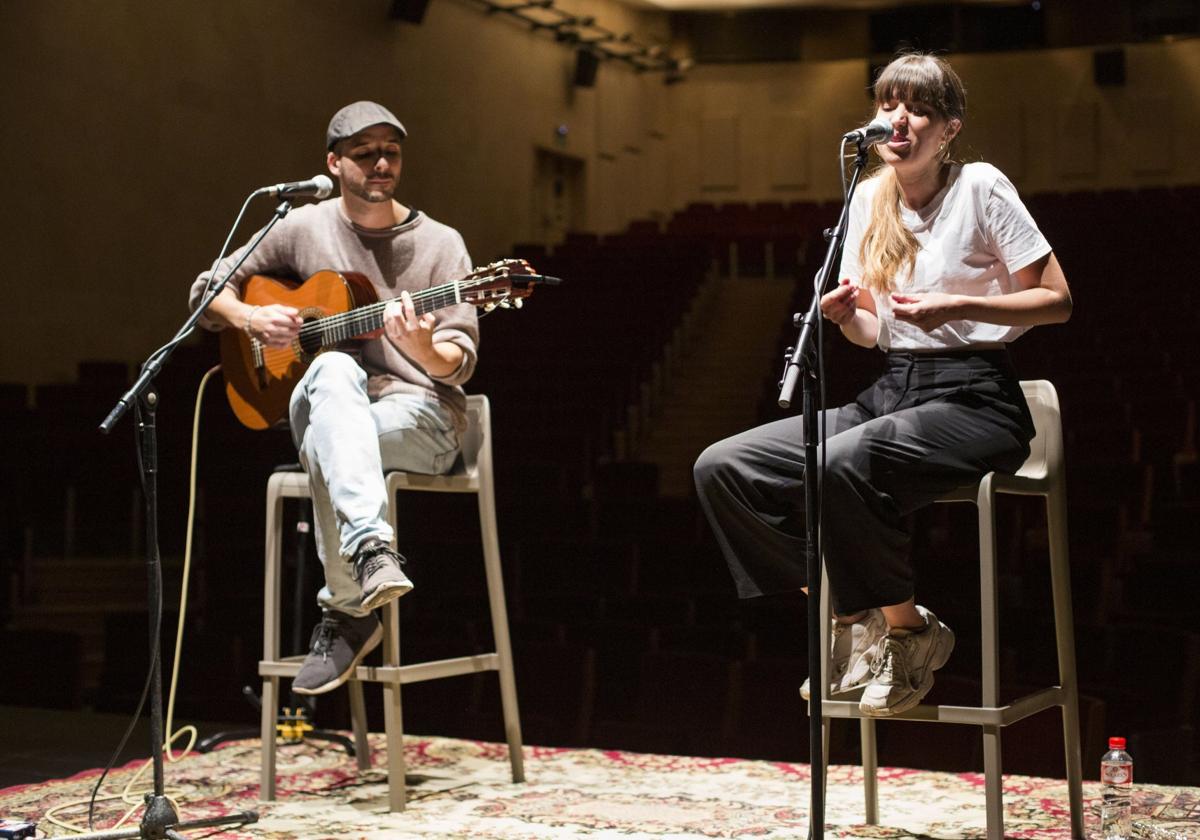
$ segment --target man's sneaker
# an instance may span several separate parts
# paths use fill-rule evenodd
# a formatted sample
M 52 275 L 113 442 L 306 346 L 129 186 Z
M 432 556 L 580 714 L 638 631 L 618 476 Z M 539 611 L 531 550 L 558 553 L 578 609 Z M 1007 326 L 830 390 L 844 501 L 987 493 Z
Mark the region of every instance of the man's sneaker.
M 359 546 L 352 561 L 356 578 L 362 590 L 361 604 L 364 609 L 373 610 L 405 594 L 414 587 L 401 568 L 404 558 L 391 548 L 389 544 L 377 539 L 368 539 Z
M 887 632 L 887 625 L 879 609 L 870 609 L 861 621 L 851 624 L 844 624 L 834 620 L 831 635 L 830 696 L 851 693 L 861 688 L 869 681 L 871 665 L 880 642 Z M 809 700 L 810 684 L 806 678 L 799 691 L 804 700 Z
M 324 615 L 312 634 L 309 653 L 293 682 L 293 690 L 300 694 L 314 695 L 330 691 L 347 681 L 354 669 L 363 658 L 381 642 L 383 635 L 381 624 L 375 614 L 359 618 L 329 609 Z
M 916 706 L 930 690 L 934 682 L 934 671 L 944 666 L 954 648 L 955 638 L 953 632 L 930 611 L 918 605 L 917 610 L 926 619 L 926 628 L 918 632 L 891 632 L 884 637 L 872 666 L 872 677 L 860 700 L 860 711 L 866 716 L 881 717 L 899 714 Z

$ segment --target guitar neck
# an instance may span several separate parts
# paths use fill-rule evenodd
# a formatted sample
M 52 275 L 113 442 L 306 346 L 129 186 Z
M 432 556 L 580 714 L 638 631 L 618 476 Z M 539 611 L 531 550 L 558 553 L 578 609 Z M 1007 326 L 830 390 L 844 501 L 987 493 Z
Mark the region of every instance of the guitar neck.
M 322 346 L 329 346 L 379 330 L 383 327 L 384 312 L 389 300 L 383 300 L 334 315 L 317 319 L 305 325 L 305 329 L 311 328 L 320 332 Z M 419 291 L 411 295 L 415 311 L 418 316 L 462 302 L 461 285 L 457 280 Z

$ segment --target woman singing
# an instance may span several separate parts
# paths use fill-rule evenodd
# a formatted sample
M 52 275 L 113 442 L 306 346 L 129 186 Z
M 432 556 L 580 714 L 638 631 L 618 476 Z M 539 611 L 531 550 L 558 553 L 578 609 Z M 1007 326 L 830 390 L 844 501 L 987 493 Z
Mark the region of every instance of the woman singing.
M 874 86 L 876 115 L 892 124 L 891 139 L 874 147 L 883 164 L 858 190 L 851 205 L 838 287 L 821 297 L 820 310 L 851 342 L 886 353 L 884 374 L 852 403 L 823 412 L 826 430 L 822 546 L 835 609 L 830 692 L 837 696 L 860 690 L 863 714 L 888 717 L 920 703 L 953 650 L 954 634 L 929 610 L 916 604 L 905 516 L 991 471 L 1014 472 L 1025 460 L 1034 426 L 1005 346 L 1034 325 L 1065 322 L 1073 309 L 1067 282 L 1049 245 L 1006 177 L 989 163 L 953 163 L 954 144 L 965 117 L 965 93 L 960 79 L 944 60 L 910 53 L 886 66 Z M 699 496 L 743 598 L 805 587 L 802 418 L 797 416 L 764 425 L 710 446 L 696 462 L 695 475 Z

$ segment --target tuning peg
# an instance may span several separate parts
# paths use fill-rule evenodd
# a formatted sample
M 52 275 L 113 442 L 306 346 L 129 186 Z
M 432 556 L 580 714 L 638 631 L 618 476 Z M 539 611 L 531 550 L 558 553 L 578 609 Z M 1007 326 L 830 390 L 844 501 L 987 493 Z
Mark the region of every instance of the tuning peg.
M 488 313 L 492 312 L 496 307 L 496 303 L 489 303 L 484 305 L 484 312 Z
M 510 302 L 506 299 L 499 302 L 499 307 L 507 309 L 511 308 Z
M 518 298 L 513 301 L 514 308 L 518 309 L 522 308 L 523 304 L 523 298 Z

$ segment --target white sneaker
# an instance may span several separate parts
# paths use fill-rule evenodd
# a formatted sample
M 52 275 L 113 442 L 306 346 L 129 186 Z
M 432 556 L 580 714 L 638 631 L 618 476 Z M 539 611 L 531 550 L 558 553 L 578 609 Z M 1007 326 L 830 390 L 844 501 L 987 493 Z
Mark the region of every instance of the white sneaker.
M 899 714 L 917 706 L 934 684 L 934 671 L 944 666 L 953 650 L 955 639 L 953 632 L 932 613 L 923 607 L 917 606 L 917 610 L 926 620 L 926 629 L 919 632 L 889 633 L 885 635 L 871 666 L 872 676 L 860 700 L 859 708 L 862 714 L 874 717 L 884 717 Z
M 831 633 L 830 696 L 851 693 L 863 687 L 870 680 L 872 663 L 880 642 L 887 635 L 887 625 L 879 609 L 870 609 L 862 620 L 852 624 L 844 624 L 833 620 Z M 806 679 L 800 689 L 801 696 L 806 701 L 810 699 L 810 681 Z

